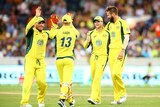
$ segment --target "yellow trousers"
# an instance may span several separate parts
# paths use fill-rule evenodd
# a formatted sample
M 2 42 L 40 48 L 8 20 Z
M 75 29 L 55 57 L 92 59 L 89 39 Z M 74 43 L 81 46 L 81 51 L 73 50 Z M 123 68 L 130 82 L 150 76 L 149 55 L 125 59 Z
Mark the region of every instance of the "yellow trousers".
M 56 61 L 56 65 L 58 72 L 60 80 L 60 90 L 61 94 L 60 95 L 60 99 L 64 99 L 68 101 L 68 102 L 72 102 L 73 99 L 72 94 L 72 79 L 74 68 L 74 60 L 71 58 L 60 58 L 62 59 L 57 59 Z
M 99 102 L 101 102 L 101 81 L 104 71 L 107 61 L 107 56 L 99 56 L 92 54 L 90 60 L 90 64 L 91 74 L 92 80 L 91 93 L 90 98 L 91 98 L 96 101 Z
M 126 94 L 126 90 L 124 84 L 122 80 L 122 72 L 124 67 L 126 56 L 126 55 L 124 56 L 122 60 L 119 60 L 117 59 L 119 54 L 121 50 L 122 49 L 110 49 L 109 52 L 109 62 L 111 74 L 112 79 L 113 83 L 114 93 L 114 99 L 115 101 L 119 101 L 121 96 L 124 96 Z
M 37 97 L 38 103 L 44 103 L 44 99 L 46 92 L 47 87 L 46 78 L 46 64 L 44 59 L 36 59 L 28 57 L 26 58 L 25 59 L 25 63 L 24 68 L 25 72 L 23 86 L 22 90 L 22 94 L 21 105 L 24 105 L 28 103 L 29 102 L 30 94 L 31 89 L 34 78 L 35 77 L 36 77 L 36 81 L 38 85 L 38 95 Z

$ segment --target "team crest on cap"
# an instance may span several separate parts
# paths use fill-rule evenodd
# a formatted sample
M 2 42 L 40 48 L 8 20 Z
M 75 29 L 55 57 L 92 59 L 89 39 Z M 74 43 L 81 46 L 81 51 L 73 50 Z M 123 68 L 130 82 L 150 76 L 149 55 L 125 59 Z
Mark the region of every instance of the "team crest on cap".
M 42 39 L 39 39 L 37 42 L 38 47 L 39 46 L 42 46 L 44 42 Z

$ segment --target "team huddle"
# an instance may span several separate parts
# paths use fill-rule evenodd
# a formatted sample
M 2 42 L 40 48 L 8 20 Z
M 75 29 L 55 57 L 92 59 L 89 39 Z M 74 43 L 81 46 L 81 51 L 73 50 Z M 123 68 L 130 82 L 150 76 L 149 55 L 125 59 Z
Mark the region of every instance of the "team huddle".
M 37 98 L 38 102 L 38 107 L 45 107 L 45 103 L 44 100 L 47 88 L 46 77 L 46 67 L 45 56 L 47 41 L 49 39 L 55 39 L 56 43 L 55 42 L 56 60 L 56 65 L 58 72 L 60 80 L 60 94 L 58 104 L 61 107 L 66 107 L 65 102 L 69 103 L 70 107 L 75 107 L 75 100 L 72 95 L 72 78 L 74 70 L 74 49 L 76 40 L 78 40 L 80 35 L 79 31 L 76 29 L 72 23 L 73 22 L 73 18 L 72 14 L 66 14 L 61 18 L 62 26 L 58 29 L 58 24 L 59 18 L 55 14 L 51 15 L 51 21 L 52 25 L 50 30 L 44 30 L 45 20 L 41 16 L 41 7 L 37 7 L 35 16 L 29 21 L 26 27 L 25 33 L 26 37 L 26 49 L 24 69 L 25 73 L 23 86 L 22 91 L 22 97 L 20 107 L 33 107 L 29 103 L 30 93 L 34 77 L 36 77 L 36 81 L 38 85 L 38 94 Z M 113 105 L 121 104 L 125 102 L 127 98 L 126 90 L 124 84 L 122 80 L 122 73 L 124 66 L 126 58 L 127 52 L 126 53 L 127 46 L 129 41 L 130 31 L 129 27 L 125 20 L 121 19 L 118 15 L 118 9 L 114 6 L 108 6 L 105 11 L 106 14 L 109 21 L 105 27 L 102 16 L 96 16 L 93 20 L 95 28 L 87 33 L 85 42 L 83 44 L 84 48 L 92 47 L 92 52 L 90 58 L 90 66 L 92 82 L 91 88 L 91 92 L 90 97 L 86 100 L 90 103 L 94 105 L 101 104 L 101 81 L 104 71 L 106 65 L 109 59 L 109 64 L 113 83 L 114 93 L 114 100 L 110 103 Z

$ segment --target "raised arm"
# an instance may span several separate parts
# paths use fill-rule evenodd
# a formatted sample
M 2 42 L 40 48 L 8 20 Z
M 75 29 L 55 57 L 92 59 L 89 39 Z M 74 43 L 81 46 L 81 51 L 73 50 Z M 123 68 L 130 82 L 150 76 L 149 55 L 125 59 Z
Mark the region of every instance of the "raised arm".
M 87 37 L 83 45 L 85 47 L 83 48 L 88 48 L 90 44 L 91 40 L 90 32 L 91 34 L 90 30 L 87 34 Z
M 50 17 L 51 25 L 50 33 L 49 34 L 49 38 L 52 39 L 55 37 L 59 30 L 60 29 L 56 29 L 60 26 L 58 26 L 59 18 L 56 14 L 52 14 Z
M 36 12 L 36 13 L 34 17 L 30 20 L 26 27 L 25 34 L 27 34 L 31 27 L 34 26 L 35 22 L 36 23 L 38 17 L 41 16 L 41 7 L 40 6 L 35 10 Z

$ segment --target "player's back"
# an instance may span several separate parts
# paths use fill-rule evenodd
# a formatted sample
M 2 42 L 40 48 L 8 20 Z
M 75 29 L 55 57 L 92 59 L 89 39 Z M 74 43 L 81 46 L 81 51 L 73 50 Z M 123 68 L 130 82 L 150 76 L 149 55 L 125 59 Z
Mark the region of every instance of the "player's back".
M 79 36 L 79 32 L 72 26 L 62 26 L 58 31 L 56 35 L 56 54 L 57 58 L 60 57 L 65 57 L 69 56 L 73 57 L 74 56 L 74 52 L 75 42 L 78 36 Z

